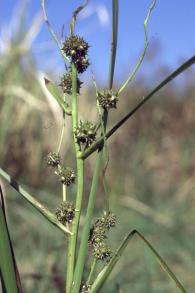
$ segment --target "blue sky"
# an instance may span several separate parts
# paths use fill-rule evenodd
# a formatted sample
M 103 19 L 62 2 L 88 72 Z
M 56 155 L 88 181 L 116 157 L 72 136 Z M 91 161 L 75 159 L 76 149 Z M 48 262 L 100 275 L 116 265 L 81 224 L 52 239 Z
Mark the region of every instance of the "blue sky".
M 177 66 L 184 60 L 195 54 L 195 0 L 158 0 L 152 15 L 148 26 L 149 40 L 149 47 L 148 54 L 139 72 L 146 72 L 151 76 L 157 67 L 163 65 L 173 69 Z M 150 0 L 119 0 L 120 4 L 119 27 L 119 44 L 117 56 L 116 77 L 119 80 L 133 68 L 144 46 L 144 38 L 143 23 L 151 2 Z M 91 0 L 88 8 L 80 18 L 77 27 L 77 33 L 84 36 L 91 45 L 90 52 L 90 57 L 93 71 L 99 76 L 100 80 L 105 81 L 108 73 L 110 39 L 111 35 L 111 0 Z M 40 32 L 33 45 L 33 50 L 41 69 L 54 67 L 58 70 L 62 70 L 63 66 L 62 60 L 58 57 L 57 50 L 44 23 Z M 49 19 L 56 33 L 60 39 L 63 24 L 65 26 L 64 33 L 68 35 L 69 27 L 68 27 L 71 17 L 71 12 L 83 1 L 73 0 L 46 0 L 46 3 Z M 23 1 L 9 0 L 0 0 L 0 26 L 7 27 L 17 6 Z M 29 2 L 27 13 L 27 23 L 30 24 L 36 13 L 41 10 L 41 0 L 33 0 Z M 47 47 L 47 51 L 40 49 Z

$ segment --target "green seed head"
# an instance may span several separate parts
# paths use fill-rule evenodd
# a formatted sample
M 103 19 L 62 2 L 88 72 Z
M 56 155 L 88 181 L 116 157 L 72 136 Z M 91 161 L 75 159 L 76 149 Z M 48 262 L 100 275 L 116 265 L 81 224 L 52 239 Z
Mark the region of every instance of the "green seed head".
M 75 173 L 73 169 L 69 167 L 63 167 L 59 166 L 61 167 L 55 172 L 58 177 L 59 177 L 59 181 L 65 185 L 68 186 L 73 183 L 75 182 L 76 177 Z
M 105 241 L 105 240 L 107 237 L 105 233 L 106 233 L 106 231 L 104 227 L 101 227 L 93 225 L 91 229 L 90 228 L 89 240 L 88 240 L 90 244 L 94 245 L 93 246 L 100 243 L 101 242 Z
M 58 166 L 60 163 L 61 159 L 59 153 L 51 152 L 47 155 L 47 165 L 54 167 Z
M 70 95 L 72 94 L 72 80 L 71 73 L 67 73 L 63 75 L 59 84 L 59 85 L 62 89 L 64 93 L 66 93 Z M 77 77 L 77 92 L 79 95 L 80 91 L 80 90 L 82 83 Z
M 111 258 L 111 253 L 112 255 L 111 249 L 109 245 L 103 242 L 100 242 L 100 243 L 94 246 L 94 252 L 93 250 L 95 258 L 98 260 L 109 262 Z
M 116 108 L 117 106 L 118 98 L 116 94 L 117 93 L 115 93 L 111 90 L 104 90 L 99 92 L 98 91 L 98 95 L 97 98 L 100 105 L 103 109 L 108 110 L 112 108 Z
M 80 121 L 80 122 L 79 126 L 75 129 L 74 133 L 78 144 L 81 146 L 82 145 L 86 148 L 90 146 L 96 139 L 96 135 L 97 133 L 96 129 L 96 125 L 88 121 L 84 122 Z
M 73 60 L 75 65 L 78 72 L 79 73 L 83 73 L 85 70 L 86 72 L 86 70 L 90 64 L 88 58 L 84 57 L 80 57 L 78 58 L 74 60 Z
M 64 225 L 67 223 L 71 223 L 73 220 L 75 213 L 75 208 L 73 203 L 67 201 L 62 203 L 61 203 L 57 209 L 56 208 L 56 213 L 55 213 L 58 220 L 60 222 Z
M 81 37 L 74 35 L 66 38 L 64 43 L 63 46 L 62 50 L 64 51 L 67 56 L 72 58 L 72 60 L 77 59 L 80 57 L 84 57 L 87 55 L 89 47 L 88 43 Z
M 108 211 L 110 212 L 106 213 L 101 217 L 97 219 L 94 226 L 97 227 L 101 227 L 107 230 L 108 230 L 113 227 L 115 227 L 116 223 L 116 214 L 115 216 L 112 212 Z
M 91 285 L 85 284 L 87 283 L 82 282 L 80 288 L 80 293 L 89 293 L 91 288 Z

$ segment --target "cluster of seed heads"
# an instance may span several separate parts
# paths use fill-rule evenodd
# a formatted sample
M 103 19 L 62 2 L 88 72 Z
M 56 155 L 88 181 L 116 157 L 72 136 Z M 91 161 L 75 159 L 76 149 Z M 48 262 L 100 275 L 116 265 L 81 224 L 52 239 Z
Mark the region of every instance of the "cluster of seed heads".
M 96 139 L 97 130 L 96 129 L 96 125 L 88 121 L 84 122 L 80 121 L 80 123 L 78 127 L 76 128 L 74 132 L 77 142 L 80 146 L 84 146 L 84 148 L 88 148 Z
M 71 73 L 67 73 L 63 75 L 59 84 L 60 87 L 62 88 L 63 92 L 69 95 L 73 94 L 72 93 L 72 78 Z M 82 83 L 78 77 L 77 79 L 77 91 L 78 95 L 80 93 L 80 89 L 83 82 Z
M 56 210 L 56 212 L 55 213 L 58 220 L 60 222 L 64 225 L 67 223 L 71 223 L 73 221 L 75 213 L 75 208 L 73 203 L 71 202 L 65 201 L 67 202 L 62 202 Z
M 103 109 L 108 110 L 112 108 L 116 108 L 117 107 L 118 97 L 116 93 L 115 93 L 111 90 L 102 90 L 104 91 L 99 91 L 97 97 L 98 101 L 100 105 Z
M 107 213 L 106 213 L 101 217 L 97 219 L 95 223 L 90 230 L 89 240 L 89 244 L 92 246 L 94 257 L 98 260 L 109 262 L 111 257 L 112 253 L 110 246 L 108 245 L 106 241 L 107 237 L 107 235 L 106 235 L 110 229 L 110 228 L 115 227 L 116 223 L 116 217 L 113 213 L 109 212 Z
M 70 184 L 75 182 L 76 177 L 75 173 L 73 169 L 69 167 L 63 167 L 61 164 L 61 159 L 59 153 L 51 152 L 50 152 L 47 157 L 47 164 L 55 168 L 55 173 L 58 177 L 59 181 L 63 184 L 67 186 L 71 185 Z
M 89 63 L 87 55 L 89 47 L 88 43 L 81 37 L 74 35 L 73 35 L 66 38 L 62 49 L 69 58 L 70 56 L 71 61 L 74 62 L 75 65 L 77 69 L 78 73 L 82 73 L 86 70 L 89 65 Z

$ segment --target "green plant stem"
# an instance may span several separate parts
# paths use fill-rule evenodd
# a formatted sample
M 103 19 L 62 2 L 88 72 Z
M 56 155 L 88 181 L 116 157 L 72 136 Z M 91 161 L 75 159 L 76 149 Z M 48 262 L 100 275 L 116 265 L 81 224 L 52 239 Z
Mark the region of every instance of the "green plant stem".
M 97 155 L 96 163 L 90 192 L 87 209 L 84 226 L 83 229 L 81 239 L 81 243 L 79 249 L 77 261 L 75 269 L 74 278 L 74 280 L 72 286 L 72 293 L 78 293 L 79 291 L 82 278 L 83 271 L 85 263 L 85 260 L 87 252 L 88 238 L 92 220 L 95 201 L 95 198 L 97 187 L 100 171 L 101 162 L 102 158 L 102 151 L 99 151 Z
M 0 176 L 6 180 L 21 196 L 37 210 L 50 222 L 61 230 L 68 235 L 69 235 L 73 234 L 63 225 L 57 220 L 55 215 L 51 212 L 44 206 L 31 195 L 26 191 L 10 176 L 2 169 L 0 167 Z
M 88 285 L 91 283 L 91 280 L 93 276 L 96 266 L 97 262 L 97 260 L 98 259 L 94 258 L 91 266 L 90 272 L 88 278 L 86 282 Z
M 184 63 L 179 67 L 159 84 L 146 96 L 142 98 L 132 110 L 128 113 L 118 122 L 105 134 L 106 139 L 107 139 L 113 134 L 138 110 L 156 93 L 167 84 L 178 76 L 190 67 L 195 63 L 195 56 L 193 56 Z M 98 148 L 104 144 L 104 138 L 102 137 L 99 139 L 89 147 L 86 151 L 82 153 L 81 158 L 85 159 L 98 149 Z
M 145 45 L 142 53 L 135 67 L 130 75 L 124 83 L 120 88 L 118 91 L 118 95 L 120 95 L 131 81 L 135 75 L 142 63 L 146 53 L 148 46 L 148 35 L 147 28 L 148 22 L 150 18 L 153 9 L 154 9 L 156 2 L 156 0 L 154 0 L 151 5 L 149 9 L 148 13 L 144 22 L 144 26 L 145 40 Z
M 67 264 L 66 288 L 66 293 L 70 293 L 72 284 L 74 270 L 75 260 L 76 249 L 78 233 L 78 230 L 80 218 L 82 202 L 83 192 L 84 170 L 84 163 L 82 159 L 78 158 L 80 154 L 80 148 L 76 140 L 76 138 L 74 134 L 74 131 L 78 125 L 78 120 L 77 97 L 77 72 L 76 68 L 74 64 L 72 64 L 72 123 L 74 140 L 75 144 L 75 148 L 77 168 L 77 191 L 75 207 L 75 216 L 73 220 L 72 227 L 72 231 L 73 235 L 68 238 Z

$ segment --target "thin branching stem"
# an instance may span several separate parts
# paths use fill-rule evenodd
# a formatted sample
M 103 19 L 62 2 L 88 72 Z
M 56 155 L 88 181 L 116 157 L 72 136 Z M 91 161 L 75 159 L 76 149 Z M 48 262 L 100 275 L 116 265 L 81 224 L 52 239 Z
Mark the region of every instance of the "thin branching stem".
M 153 9 L 154 9 L 156 2 L 156 0 L 154 0 L 149 9 L 148 13 L 144 22 L 144 26 L 145 40 L 145 45 L 142 53 L 137 63 L 132 72 L 124 83 L 120 88 L 118 91 L 118 95 L 120 95 L 131 81 L 137 72 L 143 61 L 148 47 L 148 33 L 147 28 L 148 22 L 150 18 Z

